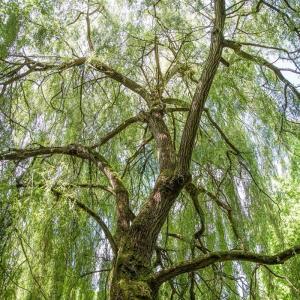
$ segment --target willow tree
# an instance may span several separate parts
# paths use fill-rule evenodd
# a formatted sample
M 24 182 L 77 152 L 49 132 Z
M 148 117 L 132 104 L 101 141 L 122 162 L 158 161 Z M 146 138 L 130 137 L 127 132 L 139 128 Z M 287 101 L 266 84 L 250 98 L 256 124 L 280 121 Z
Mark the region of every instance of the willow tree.
M 210 1 L 49 1 L 33 0 L 11 1 L 1 0 L 1 109 L 0 118 L 1 153 L 1 231 L 0 292 L 2 299 L 282 299 L 300 299 L 299 258 L 293 257 L 300 253 L 299 215 L 295 213 L 299 203 L 299 126 L 299 36 L 300 6 L 298 0 Z

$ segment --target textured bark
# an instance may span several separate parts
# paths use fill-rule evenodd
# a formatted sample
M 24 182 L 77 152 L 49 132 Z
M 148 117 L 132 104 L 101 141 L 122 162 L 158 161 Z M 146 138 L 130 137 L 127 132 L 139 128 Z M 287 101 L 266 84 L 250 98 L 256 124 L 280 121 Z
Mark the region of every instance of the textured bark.
M 192 154 L 196 136 L 201 116 L 204 109 L 204 106 L 221 58 L 223 45 L 223 32 L 225 20 L 225 2 L 221 0 L 215 0 L 215 20 L 211 38 L 211 43 L 208 57 L 203 67 L 203 70 L 193 98 L 183 132 L 179 152 L 180 168 L 181 172 L 185 173 L 189 171 Z

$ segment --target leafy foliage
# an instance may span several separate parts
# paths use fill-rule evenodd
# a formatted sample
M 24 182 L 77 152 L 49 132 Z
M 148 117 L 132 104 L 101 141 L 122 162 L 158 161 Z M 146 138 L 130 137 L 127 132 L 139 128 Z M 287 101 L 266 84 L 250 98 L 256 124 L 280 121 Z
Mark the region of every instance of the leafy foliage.
M 113 252 L 108 239 L 99 225 L 76 201 L 83 203 L 98 215 L 113 233 L 118 228 L 115 194 L 108 179 L 93 161 L 70 155 L 43 155 L 9 162 L 1 158 L 16 149 L 35 149 L 71 145 L 84 145 L 103 155 L 129 192 L 131 211 L 137 215 L 149 196 L 159 174 L 159 150 L 147 123 L 141 117 L 101 144 L 101 139 L 132 117 L 138 116 L 150 110 L 142 97 L 110 71 L 99 71 L 93 61 L 99 61 L 141 85 L 151 94 L 161 93 L 160 100 L 165 108 L 165 121 L 171 133 L 174 148 L 178 152 L 185 119 L 209 51 L 213 4 L 209 1 L 40 1 L 35 0 L 9 1 L 1 0 L 0 21 L 0 78 L 2 90 L 0 97 L 0 269 L 0 293 L 3 299 L 106 299 L 109 282 L 109 272 L 113 264 Z M 192 180 L 199 190 L 198 199 L 205 225 L 204 234 L 198 239 L 193 235 L 201 229 L 201 217 L 187 191 L 183 190 L 170 211 L 158 237 L 152 263 L 153 272 L 209 252 L 236 249 L 255 252 L 274 253 L 299 243 L 300 164 L 299 123 L 299 33 L 300 5 L 298 1 L 284 1 L 227 1 L 224 39 L 235 42 L 224 47 L 220 66 L 213 82 L 198 129 L 191 165 Z M 245 262 L 215 263 L 210 267 L 178 276 L 164 283 L 159 292 L 159 299 L 278 299 L 298 299 L 300 292 L 299 257 L 285 265 L 273 267 Z M 77 63 L 84 56 L 86 63 Z

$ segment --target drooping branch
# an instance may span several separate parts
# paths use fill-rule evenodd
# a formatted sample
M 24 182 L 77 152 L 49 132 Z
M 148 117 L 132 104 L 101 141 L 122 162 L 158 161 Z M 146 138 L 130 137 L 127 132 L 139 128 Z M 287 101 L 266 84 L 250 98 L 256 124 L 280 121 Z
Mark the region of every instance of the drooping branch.
M 42 286 L 38 280 L 36 275 L 34 274 L 33 269 L 32 267 L 28 256 L 23 243 L 22 238 L 19 234 L 17 230 L 16 231 L 17 235 L 20 242 L 20 244 L 22 251 L 24 255 L 29 268 L 30 273 L 32 278 L 38 287 L 44 299 L 48 299 L 48 298 Z
M 111 233 L 109 229 L 97 213 L 95 212 L 83 203 L 80 201 L 69 196 L 68 195 L 67 199 L 76 205 L 76 206 L 86 213 L 95 220 L 103 231 L 106 237 L 110 244 L 114 254 L 118 253 L 117 252 L 117 246 Z M 106 187 L 101 185 L 89 184 L 70 184 L 66 185 L 63 185 L 64 188 L 69 187 L 73 187 L 94 188 L 99 188 L 111 193 L 113 192 Z M 57 200 L 63 195 L 63 193 L 54 187 L 51 188 L 52 193 L 56 196 Z M 19 188 L 25 188 L 29 186 L 28 184 L 17 182 L 16 187 Z M 45 187 L 47 186 L 43 184 L 39 184 L 34 186 L 35 187 Z
M 272 70 L 278 79 L 283 83 L 289 87 L 296 96 L 300 99 L 300 93 L 294 85 L 285 77 L 283 75 L 280 68 L 276 67 L 276 66 L 265 59 L 261 57 L 253 55 L 249 53 L 242 50 L 242 44 L 240 44 L 234 41 L 229 40 L 225 40 L 224 43 L 224 47 L 227 47 L 233 50 L 239 56 L 246 60 L 251 61 L 261 66 L 267 67 L 268 69 Z
M 113 252 L 116 256 L 118 249 L 116 243 L 108 227 L 107 226 L 97 213 L 95 212 L 82 202 L 78 200 L 68 196 L 68 200 L 75 204 L 75 205 L 94 219 L 98 224 L 102 230 L 105 236 L 109 242 Z M 61 192 L 53 188 L 52 191 L 57 197 L 59 197 L 63 194 Z
M 261 264 L 271 265 L 282 264 L 289 259 L 299 254 L 300 254 L 300 244 L 293 247 L 273 255 L 267 255 L 248 252 L 238 250 L 218 252 L 213 252 L 193 260 L 181 263 L 171 268 L 161 271 L 157 273 L 149 280 L 154 288 L 158 288 L 161 284 L 181 274 L 190 272 L 205 268 L 213 264 L 218 262 L 233 261 L 246 261 L 253 262 Z
M 225 142 L 234 152 L 237 155 L 241 153 L 239 149 L 237 149 L 237 148 L 228 138 L 219 125 L 215 122 L 210 113 L 208 109 L 204 108 L 204 110 L 210 122 L 216 129 L 218 131 L 222 138 Z
M 274 11 L 281 16 L 285 24 L 290 30 L 295 32 L 298 36 L 300 39 L 300 37 L 299 26 L 298 28 L 296 21 L 295 23 L 291 17 L 290 17 L 288 13 L 286 13 L 275 6 L 267 2 L 268 1 L 261 0 L 261 3 L 268 7 L 272 10 Z M 288 5 L 288 7 L 289 7 L 291 8 L 292 7 Z
M 84 211 L 94 219 L 99 225 L 103 231 L 110 244 L 114 254 L 116 255 L 118 250 L 117 246 L 111 233 L 109 229 L 101 218 L 96 213 L 83 203 L 78 200 L 74 199 L 73 200 L 73 201 L 76 205 L 78 207 Z
M 225 21 L 225 5 L 224 0 L 215 0 L 215 17 L 213 29 L 211 37 L 211 42 L 208 57 L 204 65 L 202 73 L 191 103 L 190 109 L 184 128 L 180 145 L 179 156 L 180 171 L 184 174 L 189 171 L 192 154 L 196 136 L 200 120 L 208 94 L 210 89 L 219 64 L 221 58 L 223 45 L 223 32 Z
M 220 208 L 226 212 L 234 234 L 237 239 L 239 240 L 241 239 L 237 229 L 236 223 L 234 219 L 232 207 L 227 203 L 225 202 L 220 200 L 216 195 L 207 190 L 203 187 L 201 186 L 197 186 L 198 191 L 201 193 L 203 193 L 210 197 L 218 206 Z
M 123 178 L 128 170 L 130 166 L 130 165 L 139 155 L 145 148 L 145 146 L 149 144 L 153 139 L 153 135 L 151 135 L 148 139 L 144 140 L 138 148 L 133 154 L 132 156 L 128 158 L 124 169 L 121 177 Z

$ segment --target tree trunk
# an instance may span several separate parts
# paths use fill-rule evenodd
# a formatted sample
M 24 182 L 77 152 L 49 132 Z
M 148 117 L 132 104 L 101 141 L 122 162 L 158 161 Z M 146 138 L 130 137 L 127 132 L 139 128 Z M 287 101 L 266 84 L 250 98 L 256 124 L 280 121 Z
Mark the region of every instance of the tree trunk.
M 148 262 L 144 256 L 134 251 L 129 249 L 128 245 L 133 245 L 138 242 L 135 236 L 131 237 L 126 237 L 124 240 L 124 246 L 120 249 L 111 274 L 110 293 L 110 300 L 131 300 L 138 299 L 151 300 L 156 298 L 155 292 L 147 281 L 147 277 L 150 273 L 150 268 L 151 258 Z
M 119 248 L 111 276 L 110 295 L 110 300 L 143 299 L 156 299 L 157 289 L 152 286 L 147 280 L 154 270 L 151 267 L 151 261 L 159 232 L 171 207 L 185 184 L 189 180 L 189 176 L 174 175 L 165 177 L 161 175 L 156 184 L 154 190 L 139 216 L 135 218 L 129 230 L 123 237 L 119 243 Z

